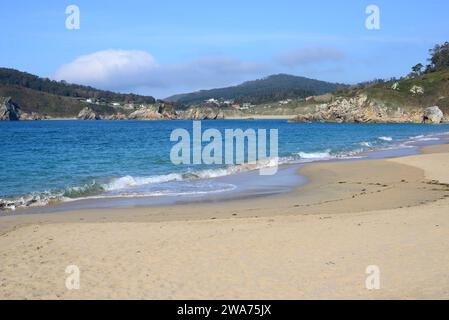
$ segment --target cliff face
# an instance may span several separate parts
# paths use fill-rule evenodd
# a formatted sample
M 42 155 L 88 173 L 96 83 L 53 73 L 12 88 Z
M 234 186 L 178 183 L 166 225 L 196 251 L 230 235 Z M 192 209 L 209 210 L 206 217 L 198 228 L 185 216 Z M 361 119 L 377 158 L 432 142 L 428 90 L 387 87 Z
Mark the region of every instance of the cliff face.
M 5 97 L 0 97 L 0 121 L 7 121 L 30 120 L 42 120 L 46 117 L 34 112 L 29 113 L 23 112 L 19 106 L 9 97 L 3 98 Z
M 98 110 L 89 106 L 82 109 L 76 117 L 79 120 L 174 120 L 178 119 L 201 120 L 207 120 L 224 119 L 223 111 L 219 108 L 211 106 L 200 106 L 192 107 L 185 111 L 182 115 L 177 112 L 172 104 L 168 103 L 158 103 L 144 106 L 128 114 L 119 111 L 109 115 L 104 115 L 98 112 Z M 4 98 L 0 97 L 0 120 L 8 121 L 29 120 L 41 120 L 49 118 L 34 112 L 26 113 L 21 111 L 20 107 L 9 98 Z
M 169 104 L 162 104 L 158 105 L 154 105 L 143 107 L 135 111 L 128 115 L 128 119 L 133 120 L 168 120 L 177 119 L 177 114 L 173 106 Z
M 215 120 L 224 119 L 224 115 L 223 111 L 219 108 L 214 106 L 195 106 L 191 107 L 185 111 L 182 117 L 183 119 L 198 120 Z
M 89 107 L 85 107 L 85 108 L 81 110 L 77 117 L 80 120 L 99 120 L 102 118 L 90 108 Z
M 436 123 L 441 123 L 443 119 L 443 113 L 437 106 L 426 109 L 422 109 L 410 110 L 406 112 L 399 109 L 393 111 L 389 109 L 381 102 L 369 99 L 367 95 L 360 94 L 352 98 L 339 98 L 332 102 L 317 105 L 315 112 L 299 115 L 292 121 L 295 122 L 334 122 L 339 123 L 343 122 L 356 123 L 421 123 L 425 122 Z
M 438 106 L 434 106 L 425 109 L 423 115 L 423 122 L 428 123 L 432 123 L 437 124 L 442 122 L 444 118 L 444 114 L 443 113 L 439 108 Z
M 17 105 L 8 97 L 6 98 L 0 97 L 0 120 L 3 121 L 15 121 L 19 120 L 21 115 L 21 111 L 18 105 Z

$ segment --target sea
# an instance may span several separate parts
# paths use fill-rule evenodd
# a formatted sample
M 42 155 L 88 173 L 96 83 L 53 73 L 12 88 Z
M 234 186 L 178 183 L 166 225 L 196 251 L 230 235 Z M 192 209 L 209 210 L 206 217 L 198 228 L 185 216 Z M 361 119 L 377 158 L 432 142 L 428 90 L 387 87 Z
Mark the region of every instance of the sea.
M 193 134 L 193 121 L 55 121 L 36 121 L 0 122 L 0 207 L 3 212 L 34 208 L 36 213 L 45 210 L 64 210 L 88 208 L 133 207 L 182 203 L 192 201 L 215 201 L 250 196 L 264 196 L 286 192 L 297 185 L 305 182 L 305 178 L 294 174 L 298 165 L 318 161 L 343 161 L 379 157 L 399 156 L 418 153 L 418 147 L 425 145 L 443 143 L 449 138 L 449 125 L 411 124 L 340 124 L 318 123 L 291 123 L 286 120 L 218 120 L 201 122 L 202 130 L 215 129 L 224 134 L 226 129 L 278 130 L 278 153 L 276 159 L 281 166 L 274 176 L 261 176 L 257 167 L 238 164 L 174 164 L 170 156 L 176 142 L 170 138 L 174 130 L 184 129 Z

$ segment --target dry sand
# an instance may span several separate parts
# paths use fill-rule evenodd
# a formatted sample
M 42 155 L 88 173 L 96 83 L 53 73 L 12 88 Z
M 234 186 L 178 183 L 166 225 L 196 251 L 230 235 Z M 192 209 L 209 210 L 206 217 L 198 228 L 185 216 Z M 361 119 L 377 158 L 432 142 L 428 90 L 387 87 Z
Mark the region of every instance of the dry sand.
M 352 299 L 380 299 L 387 298 L 410 299 L 449 299 L 449 184 L 449 146 L 427 147 L 422 155 L 394 159 L 332 163 L 319 163 L 306 166 L 301 173 L 309 177 L 310 182 L 289 194 L 260 199 L 136 209 L 92 210 L 74 212 L 0 217 L 0 298 L 57 299 L 101 298 L 190 299 Z M 65 269 L 69 265 L 78 265 L 80 273 L 80 290 L 67 290 Z M 372 264 L 380 268 L 380 290 L 366 290 L 366 268 Z

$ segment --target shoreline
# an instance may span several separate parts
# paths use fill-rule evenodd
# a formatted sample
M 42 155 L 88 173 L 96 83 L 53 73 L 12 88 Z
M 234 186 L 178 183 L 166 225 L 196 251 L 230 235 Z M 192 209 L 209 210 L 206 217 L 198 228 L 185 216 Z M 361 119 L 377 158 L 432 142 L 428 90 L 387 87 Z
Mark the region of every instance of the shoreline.
M 21 119 L 14 122 L 20 122 L 49 121 L 121 121 L 150 121 L 148 122 L 157 121 L 194 121 L 197 119 L 185 119 L 181 118 L 177 119 L 125 119 L 121 120 L 113 119 L 101 119 L 93 120 L 79 119 L 76 117 L 61 118 L 55 117 L 54 118 L 38 119 Z M 222 119 L 214 119 L 200 120 L 203 121 L 239 120 L 290 120 L 294 119 L 297 115 L 247 115 L 243 116 L 228 116 Z
M 111 200 L 121 201 L 147 199 L 148 197 L 137 198 L 133 197 L 105 198 L 82 199 L 65 202 L 59 202 L 43 206 L 20 208 L 14 211 L 4 211 L 0 216 L 0 234 L 5 231 L 1 218 L 10 217 L 12 221 L 16 217 L 36 216 L 36 218 L 47 217 L 54 215 L 72 215 L 78 217 L 84 221 L 83 215 L 89 215 L 93 212 L 97 215 L 102 215 L 109 210 L 115 216 L 121 216 L 125 211 L 134 210 L 139 213 L 154 209 L 159 212 L 165 210 L 175 209 L 179 207 L 210 206 L 219 206 L 227 204 L 241 204 L 247 201 L 251 206 L 254 201 L 259 201 L 282 200 L 298 194 L 303 199 L 308 197 L 321 184 L 329 183 L 328 179 L 321 179 L 319 171 L 322 167 L 338 165 L 349 166 L 353 163 L 362 162 L 362 167 L 365 162 L 382 161 L 405 158 L 412 156 L 436 152 L 443 152 L 447 148 L 449 152 L 449 144 L 448 140 L 414 147 L 416 151 L 397 148 L 386 150 L 375 150 L 362 154 L 363 158 L 358 158 L 319 160 L 309 162 L 281 164 L 278 171 L 295 175 L 291 179 L 294 183 L 287 190 L 275 192 L 273 189 L 265 194 L 249 193 L 245 195 L 232 193 L 223 195 L 219 193 L 215 196 L 211 193 L 209 198 L 203 197 L 194 200 L 186 199 L 179 201 L 161 202 L 161 204 L 128 205 L 120 206 L 100 206 L 101 202 L 106 203 Z M 255 176 L 256 180 L 261 178 L 254 170 L 212 179 L 233 179 L 237 177 L 248 175 Z M 75 205 L 79 203 L 90 202 L 94 203 L 85 207 Z M 187 218 L 201 219 L 201 217 L 191 216 Z M 154 219 L 160 223 L 164 219 Z M 56 221 L 64 221 L 64 219 L 56 219 Z M 103 216 L 100 220 L 106 220 Z M 50 217 L 49 222 L 54 221 Z M 166 221 L 172 221 L 171 217 Z M 317 198 L 312 195 L 312 199 Z M 174 198 L 169 196 L 166 198 Z
M 110 197 L 101 195 L 68 200 L 52 201 L 48 205 L 29 206 L 1 212 L 0 216 L 20 215 L 50 213 L 61 213 L 73 211 L 102 209 L 139 209 L 153 207 L 163 207 L 194 204 L 225 202 L 249 199 L 257 199 L 263 197 L 270 197 L 285 194 L 293 191 L 307 182 L 309 178 L 300 174 L 298 169 L 316 163 L 355 161 L 396 158 L 419 154 L 423 147 L 445 144 L 449 141 L 447 133 L 430 135 L 433 137 L 438 136 L 438 140 L 426 140 L 408 145 L 408 142 L 401 141 L 399 145 L 371 150 L 358 153 L 353 156 L 333 157 L 326 159 L 316 159 L 299 162 L 283 163 L 279 165 L 279 169 L 276 175 L 265 177 L 257 174 L 258 170 L 251 170 L 202 180 L 234 186 L 232 190 L 224 192 L 175 196 L 171 195 L 159 196 L 115 196 Z
M 271 197 L 220 202 L 131 209 L 88 210 L 59 213 L 7 216 L 0 216 L 0 254 L 4 262 L 0 271 L 0 279 L 6 280 L 0 290 L 0 298 L 73 299 L 85 298 L 212 299 L 293 299 L 330 298 L 334 299 L 365 298 L 373 299 L 394 298 L 449 298 L 449 279 L 447 275 L 449 223 L 446 212 L 449 208 L 448 144 L 422 147 L 422 154 L 391 159 L 312 163 L 301 168 L 300 173 L 310 180 L 290 193 Z M 64 268 L 70 264 L 79 265 L 84 275 L 83 290 L 70 292 L 64 288 Z M 384 274 L 382 291 L 369 291 L 364 287 L 365 267 L 378 264 Z

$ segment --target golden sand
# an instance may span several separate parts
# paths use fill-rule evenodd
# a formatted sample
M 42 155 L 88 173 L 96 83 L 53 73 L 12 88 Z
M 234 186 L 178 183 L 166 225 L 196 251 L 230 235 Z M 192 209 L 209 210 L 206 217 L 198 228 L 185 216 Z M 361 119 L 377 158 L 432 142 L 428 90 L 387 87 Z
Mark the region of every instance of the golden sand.
M 397 298 L 402 299 L 449 299 L 449 185 L 449 146 L 426 147 L 422 155 L 394 159 L 310 164 L 300 171 L 309 178 L 309 183 L 286 195 L 226 202 L 132 209 L 94 210 L 46 214 L 8 216 L 0 217 L 0 298 L 39 299 L 119 298 L 146 299 L 365 299 Z M 80 271 L 80 290 L 68 290 L 65 286 L 67 265 L 77 265 Z M 367 266 L 378 266 L 380 290 L 367 290 Z

